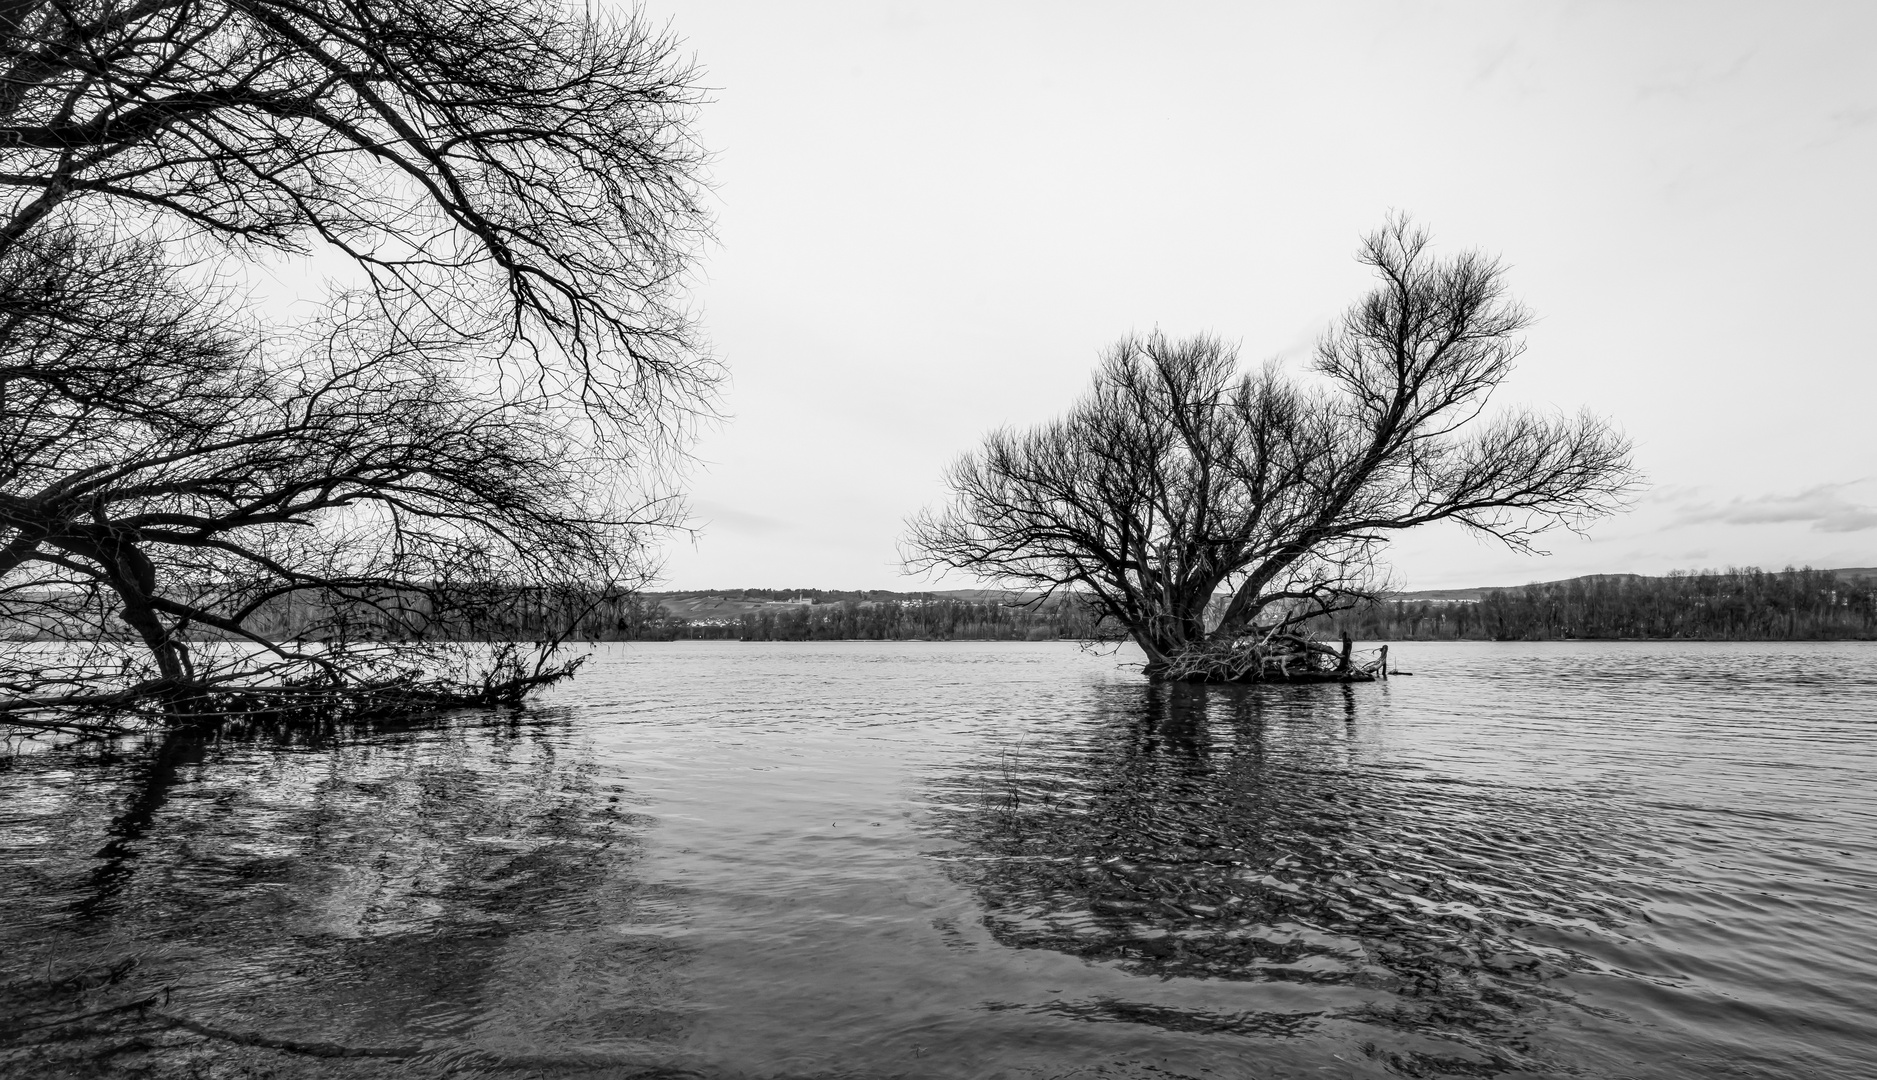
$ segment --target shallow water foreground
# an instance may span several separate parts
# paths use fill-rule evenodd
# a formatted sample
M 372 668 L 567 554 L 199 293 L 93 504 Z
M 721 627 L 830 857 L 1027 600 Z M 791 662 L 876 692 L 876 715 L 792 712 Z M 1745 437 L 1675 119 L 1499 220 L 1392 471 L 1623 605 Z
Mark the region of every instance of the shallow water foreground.
M 1877 1059 L 1868 1005 L 1877 965 L 1877 645 L 1399 644 L 1410 678 L 1352 687 L 1148 687 L 1116 657 L 1043 644 L 697 643 L 606 645 L 576 683 L 521 715 L 475 716 L 307 745 L 262 740 L 20 753 L 0 767 L 0 1075 L 985 1078 L 1325 1076 L 1851 1077 Z

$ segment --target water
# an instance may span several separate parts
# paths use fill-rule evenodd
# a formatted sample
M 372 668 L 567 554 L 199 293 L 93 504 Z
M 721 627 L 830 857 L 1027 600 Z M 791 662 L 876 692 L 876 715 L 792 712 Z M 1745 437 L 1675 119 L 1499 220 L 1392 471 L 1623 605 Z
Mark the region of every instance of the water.
M 1877 1051 L 1865 1005 L 1877 985 L 1877 647 L 1869 644 L 1405 644 L 1394 649 L 1414 677 L 1352 687 L 1149 687 L 1117 658 L 1058 644 L 696 643 L 606 645 L 576 683 L 520 715 L 466 716 L 307 746 L 261 741 L 21 753 L 0 774 L 0 1073 L 19 1076 L 1068 1077 L 1844 1077 L 1868 1075 Z

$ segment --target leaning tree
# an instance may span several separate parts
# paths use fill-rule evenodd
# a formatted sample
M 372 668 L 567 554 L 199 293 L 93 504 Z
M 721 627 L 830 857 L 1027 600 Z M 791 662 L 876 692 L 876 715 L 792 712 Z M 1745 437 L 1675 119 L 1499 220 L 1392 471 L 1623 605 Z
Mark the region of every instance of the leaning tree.
M 1078 590 L 1145 651 L 1149 677 L 1260 677 L 1263 657 L 1282 636 L 1293 649 L 1298 623 L 1375 596 L 1383 545 L 1397 531 L 1445 519 L 1522 551 L 1553 527 L 1578 529 L 1620 507 L 1637 480 L 1627 440 L 1595 416 L 1553 417 L 1527 409 L 1489 410 L 1489 398 L 1512 369 L 1529 315 L 1508 297 L 1501 263 L 1476 252 L 1437 258 L 1424 231 L 1399 217 L 1363 240 L 1358 258 L 1381 279 L 1320 341 L 1306 379 L 1271 365 L 1243 372 L 1232 349 L 1212 338 L 1129 337 L 1106 353 L 1089 391 L 1065 417 L 1026 431 L 999 430 L 950 468 L 951 501 L 910 521 L 909 564 L 917 570 L 955 569 L 1028 591 Z
M 698 349 L 677 287 L 708 222 L 700 206 L 702 156 L 690 133 L 701 91 L 671 37 L 634 16 L 615 18 L 542 0 L 13 0 L 0 6 L 0 631 L 0 718 L 65 724 L 73 711 L 147 707 L 155 717 L 201 715 L 286 694 L 396 698 L 420 686 L 492 691 L 490 669 L 437 676 L 433 647 L 393 642 L 535 627 L 518 610 L 575 612 L 643 575 L 647 532 L 676 523 L 680 507 L 657 483 L 693 416 L 708 409 L 717 369 Z M 262 285 L 269 277 L 309 283 L 271 301 Z

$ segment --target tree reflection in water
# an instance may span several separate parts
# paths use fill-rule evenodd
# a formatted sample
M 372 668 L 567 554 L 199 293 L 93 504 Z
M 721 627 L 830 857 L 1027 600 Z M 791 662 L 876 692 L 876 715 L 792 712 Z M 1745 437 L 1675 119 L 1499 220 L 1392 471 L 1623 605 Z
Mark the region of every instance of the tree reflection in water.
M 1650 859 L 1591 803 L 1550 792 L 1467 782 L 1388 762 L 1362 748 L 1363 703 L 1376 687 L 1212 687 L 1175 684 L 1101 686 L 1091 715 L 1040 724 L 998 754 L 945 774 L 939 794 L 941 829 L 964 846 L 947 857 L 954 876 L 977 891 L 991 935 L 1010 948 L 1055 950 L 1153 978 L 1258 981 L 1303 990 L 1269 1012 L 1212 1013 L 1107 999 L 1042 1005 L 1039 1010 L 1086 1019 L 1272 1037 L 1303 1035 L 1328 1024 L 1355 1025 L 1369 1052 L 1411 1073 L 1534 1068 L 1534 1036 L 1562 1010 L 1576 1007 L 1563 976 L 1598 966 L 1571 942 L 1613 933 L 1642 915 L 1620 885 L 1624 867 Z
M 54 752 L 14 758 L 1 820 L 0 887 L 0 1069 L 107 1068 L 185 1076 L 205 1056 L 250 1055 L 274 1075 L 320 1074 L 336 1058 L 393 1057 L 441 1065 L 546 1063 L 574 1048 L 581 1064 L 638 1063 L 684 1023 L 678 973 L 687 954 L 657 928 L 677 914 L 675 898 L 633 877 L 645 823 L 632 812 L 630 792 L 599 780 L 564 716 L 548 712 L 491 724 L 484 716 L 305 739 L 258 731 L 210 743 L 178 737 L 95 764 Z

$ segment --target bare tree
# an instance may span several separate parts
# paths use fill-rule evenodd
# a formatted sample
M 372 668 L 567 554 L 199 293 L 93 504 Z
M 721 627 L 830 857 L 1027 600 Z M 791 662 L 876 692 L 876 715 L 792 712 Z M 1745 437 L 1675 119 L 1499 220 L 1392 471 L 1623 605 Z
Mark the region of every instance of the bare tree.
M 14 723 L 72 723 L 72 713 L 140 707 L 153 717 L 199 717 L 301 693 L 356 702 L 488 697 L 555 673 L 486 652 L 440 650 L 434 642 L 490 630 L 545 632 L 644 577 L 647 533 L 680 520 L 681 504 L 661 491 L 659 466 L 681 447 L 686 418 L 708 407 L 717 368 L 695 348 L 676 286 L 706 221 L 698 206 L 700 156 L 688 132 L 699 94 L 669 35 L 539 0 L 276 1 L 272 0 L 19 0 L 0 7 L 0 635 L 19 639 L 0 661 L 0 713 Z M 243 300 L 243 274 L 255 259 L 337 252 L 342 271 L 314 317 L 288 323 Z
M 11 198 L 0 207 L 0 255 L 48 221 L 81 220 L 170 241 L 193 238 L 248 251 L 337 251 L 378 291 L 413 293 L 479 350 L 523 351 L 546 391 L 571 394 L 619 428 L 638 429 L 660 406 L 685 405 L 712 372 L 694 356 L 673 287 L 705 222 L 697 204 L 699 156 L 688 131 L 699 93 L 671 38 L 633 17 L 617 21 L 544 0 L 7 0 L 0 8 L 0 181 Z
M 1319 343 L 1308 384 L 1271 365 L 1242 374 L 1234 351 L 1215 339 L 1126 338 L 1106 354 L 1089 393 L 1064 417 L 1028 431 L 997 431 L 950 469 L 951 503 L 909 522 L 912 568 L 962 570 L 1026 590 L 1082 589 L 1146 652 L 1149 676 L 1260 673 L 1241 658 L 1297 623 L 1374 595 L 1380 550 L 1398 530 L 1447 519 L 1522 551 L 1552 527 L 1578 529 L 1620 507 L 1637 479 L 1627 441 L 1597 417 L 1555 418 L 1524 409 L 1484 415 L 1491 394 L 1512 369 L 1529 315 L 1507 296 L 1501 264 L 1475 252 L 1437 259 L 1423 230 L 1396 218 L 1364 240 L 1358 256 L 1381 280 Z
M 603 603 L 640 578 L 643 534 L 670 517 L 663 501 L 618 506 L 607 482 L 618 470 L 568 438 L 550 408 L 480 396 L 415 343 L 415 314 L 392 333 L 371 304 L 335 316 L 280 360 L 204 323 L 207 313 L 166 285 L 159 263 L 134 263 L 135 248 L 91 249 L 70 240 L 29 276 L 63 319 L 49 323 L 36 309 L 0 311 L 16 365 L 6 371 L 0 509 L 13 528 L 0 559 L 0 614 L 20 640 L 0 652 L 1 715 L 110 709 L 141 703 L 194 718 L 231 711 L 229 689 L 243 701 L 289 696 L 413 701 L 425 680 L 435 701 L 496 689 L 479 675 L 450 691 L 419 660 L 462 662 L 467 654 L 434 643 L 489 632 L 552 633 L 578 619 L 577 603 Z M 514 606 L 550 597 L 558 619 L 516 620 Z M 547 673 L 539 668 L 503 680 L 527 682 Z M 77 316 L 85 332 L 74 341 L 66 324 Z M 125 653 L 123 627 L 142 655 Z

